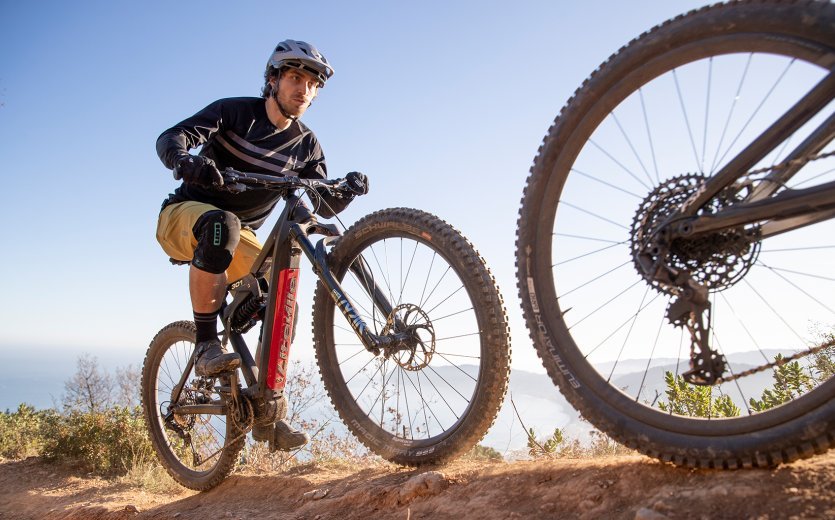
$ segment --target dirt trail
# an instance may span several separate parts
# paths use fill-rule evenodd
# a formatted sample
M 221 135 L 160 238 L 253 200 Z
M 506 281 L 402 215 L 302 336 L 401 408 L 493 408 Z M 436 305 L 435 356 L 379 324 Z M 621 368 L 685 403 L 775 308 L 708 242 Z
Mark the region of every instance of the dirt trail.
M 770 470 L 718 471 L 680 469 L 638 456 L 597 459 L 502 463 L 460 461 L 443 467 L 416 470 L 387 466 L 369 469 L 305 467 L 279 474 L 263 475 L 236 473 L 216 489 L 201 494 L 184 490 L 172 495 L 153 494 L 113 481 L 81 476 L 34 459 L 0 462 L 0 519 L 164 519 L 193 520 L 238 519 L 364 519 L 469 518 L 488 519 L 535 518 L 628 519 L 657 520 L 681 518 L 753 518 L 764 519 L 795 518 L 835 518 L 835 453 Z

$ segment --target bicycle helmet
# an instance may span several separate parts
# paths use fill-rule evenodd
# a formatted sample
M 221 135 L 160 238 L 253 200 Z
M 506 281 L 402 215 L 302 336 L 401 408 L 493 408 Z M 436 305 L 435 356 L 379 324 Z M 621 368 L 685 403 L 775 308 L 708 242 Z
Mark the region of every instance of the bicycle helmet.
M 303 41 L 285 40 L 278 44 L 268 60 L 265 75 L 269 75 L 272 69 L 280 70 L 285 67 L 292 67 L 309 72 L 318 78 L 321 86 L 333 75 L 334 71 L 326 59 L 314 46 Z

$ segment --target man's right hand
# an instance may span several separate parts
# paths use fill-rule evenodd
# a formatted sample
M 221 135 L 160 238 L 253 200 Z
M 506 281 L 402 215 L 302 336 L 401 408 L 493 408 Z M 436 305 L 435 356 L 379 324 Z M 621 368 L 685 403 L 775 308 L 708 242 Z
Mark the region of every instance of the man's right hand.
M 178 158 L 174 170 L 174 175 L 176 179 L 182 179 L 184 182 L 199 185 L 206 187 L 223 185 L 223 178 L 213 160 L 202 156 L 195 156 L 189 154 Z

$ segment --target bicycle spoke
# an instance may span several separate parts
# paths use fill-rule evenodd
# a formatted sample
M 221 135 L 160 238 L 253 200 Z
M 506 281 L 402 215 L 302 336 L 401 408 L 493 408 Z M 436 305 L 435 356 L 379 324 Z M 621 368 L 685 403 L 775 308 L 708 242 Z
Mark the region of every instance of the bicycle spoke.
M 684 119 L 685 125 L 692 149 L 698 172 L 702 173 L 702 169 L 699 160 L 691 127 L 682 95 L 679 83 L 676 69 L 672 69 L 672 77 L 674 81 L 678 98 Z
M 623 138 L 632 152 L 636 160 L 637 160 L 641 167 L 648 180 L 650 185 L 653 185 L 653 180 L 640 157 L 640 156 L 632 142 L 629 138 L 627 133 L 624 129 L 617 117 L 613 111 L 612 117 L 618 128 Z
M 424 376 L 429 384 L 432 386 L 436 393 L 456 418 L 456 420 L 460 420 L 460 418 L 456 412 L 449 403 L 442 392 L 440 392 L 431 379 L 428 375 L 424 374 Z M 455 387 L 450 384 L 442 377 L 430 366 L 429 370 L 437 376 L 455 391 L 465 402 L 469 403 L 469 399 L 463 396 Z M 424 372 L 419 372 L 420 374 Z
M 743 126 L 737 135 L 728 146 L 728 148 L 718 161 L 721 164 L 724 159 L 762 108 L 765 104 L 783 78 L 794 63 L 794 60 L 791 60 L 772 86 Z
M 481 359 L 481 356 L 469 355 L 460 354 L 456 353 L 448 352 L 441 352 L 436 350 L 436 354 L 440 356 L 462 357 L 466 358 L 475 359 Z
M 591 144 L 601 152 L 608 158 L 617 165 L 626 173 L 643 187 L 649 190 L 650 186 L 644 183 L 640 178 L 608 152 L 604 148 L 599 145 L 592 139 L 590 139 L 589 142 Z
M 367 361 L 357 372 L 345 381 L 346 385 L 347 385 L 360 373 L 365 370 L 366 367 L 378 358 L 374 357 L 373 357 Z M 379 371 L 379 366 L 378 369 Z M 375 373 L 376 375 L 376 370 Z
M 609 275 L 619 270 L 625 266 L 630 264 L 630 261 L 626 261 L 621 264 L 614 267 L 600 274 L 589 280 L 584 281 L 579 285 L 569 290 L 565 291 L 562 295 L 563 298 L 578 290 L 586 287 L 595 282 L 600 280 Z
M 629 329 L 622 343 L 619 351 L 613 364 L 612 369 L 606 381 L 610 382 L 619 361 L 621 357 L 634 327 L 634 325 L 640 313 L 640 309 L 644 308 L 644 303 L 651 288 L 648 285 L 638 307 L 639 309 L 631 318 Z
M 625 231 L 629 231 L 628 227 L 616 221 L 602 216 L 581 207 L 566 201 L 560 201 L 560 205 L 568 206 L 576 210 L 591 216 L 601 221 L 606 222 L 615 226 Z
M 835 250 L 835 245 L 826 245 L 824 246 L 818 246 L 796 247 L 790 248 L 768 249 L 763 249 L 763 253 L 786 252 L 808 251 L 812 250 L 831 249 Z
M 478 380 L 459 366 L 451 361 L 442 353 L 436 351 L 435 353 L 440 357 L 446 361 L 452 366 L 469 378 L 474 382 L 477 382 Z M 473 357 L 471 356 L 463 356 L 466 357 Z M 434 373 L 434 369 L 433 370 Z
M 792 185 L 792 189 L 796 189 L 805 184 L 807 184 L 832 173 L 835 172 L 835 168 L 831 168 L 809 178 L 797 183 Z
M 440 302 L 427 311 L 426 312 L 430 314 L 443 304 L 448 301 L 460 291 L 465 289 L 463 283 L 451 293 L 440 301 Z
M 663 315 L 659 321 L 659 325 L 653 343 L 652 348 L 648 357 L 647 362 L 639 387 L 637 394 L 636 392 L 635 401 L 637 402 L 643 390 L 650 367 L 651 364 L 654 358 L 655 351 L 658 345 L 664 325 L 665 318 Z
M 835 313 L 835 311 L 817 298 L 813 296 L 783 275 L 779 272 L 780 270 L 772 268 L 767 265 L 761 263 L 757 263 L 770 271 L 779 278 L 796 289 L 830 313 Z M 809 276 L 830 281 L 835 281 L 835 279 L 823 277 L 790 271 L 785 271 L 804 276 Z
M 747 326 L 744 320 L 740 319 L 734 307 L 724 294 L 719 293 L 723 300 L 725 304 L 731 312 L 735 318 L 737 322 L 743 329 L 765 362 L 769 361 L 768 357 L 765 354 L 760 346 L 760 344 L 755 338 L 753 334 Z
M 613 247 L 627 244 L 625 242 L 617 242 L 603 248 L 598 249 L 587 252 L 559 262 L 551 266 L 552 268 L 573 262 L 573 261 L 583 259 L 596 254 L 605 252 Z
M 445 278 L 450 271 L 451 267 L 448 266 L 435 285 L 425 299 L 421 298 L 419 301 L 419 307 L 425 307 L 433 295 Z M 427 280 L 428 282 L 428 275 Z
M 436 258 L 436 254 L 433 252 L 429 266 L 427 269 L 427 274 L 425 278 L 423 288 L 420 297 L 418 298 L 418 302 L 424 301 L 425 292 L 428 286 L 429 280 L 430 275 L 433 269 Z
M 562 233 L 553 233 L 552 235 L 555 237 L 559 237 L 574 238 L 584 240 L 594 241 L 606 243 L 613 245 L 619 245 L 626 244 L 626 241 L 620 241 L 595 237 L 586 236 L 570 234 Z
M 453 312 L 442 316 L 437 317 L 433 317 L 432 322 L 436 323 L 445 319 L 453 317 L 458 316 L 464 313 L 472 312 L 474 309 L 473 307 L 469 307 L 469 308 L 458 311 Z
M 742 72 L 735 94 L 732 98 L 732 102 L 726 118 L 724 126 L 714 154 L 714 159 L 711 165 L 710 171 L 710 175 L 714 174 L 721 160 L 719 158 L 719 153 L 725 140 L 726 134 L 733 116 L 734 111 L 741 96 L 741 93 L 746 80 L 750 65 L 753 58 L 753 53 L 749 53 L 748 58 Z
M 763 304 L 770 309 L 774 316 L 786 326 L 802 344 L 804 342 L 801 335 L 789 324 L 786 321 L 779 312 L 778 313 L 768 300 L 763 297 L 761 293 L 748 282 L 748 280 L 743 279 L 742 281 L 749 289 L 753 291 Z
M 479 331 L 475 332 L 450 336 L 446 337 L 436 338 L 436 342 L 449 341 L 449 340 L 458 339 L 466 337 L 480 336 L 482 332 Z
M 709 124 L 710 105 L 710 98 L 712 81 L 713 63 L 713 57 L 710 57 L 708 61 L 708 72 L 706 80 L 706 93 L 703 130 L 702 149 L 701 159 L 699 163 L 699 171 L 704 174 L 705 157 L 707 146 L 707 140 Z
M 660 177 L 656 154 L 649 122 L 649 118 L 645 103 L 642 89 L 639 89 L 638 91 L 642 115 L 647 137 L 648 144 L 652 158 L 655 176 L 655 183 L 660 183 Z M 640 201 L 642 197 L 635 195 Z
M 594 176 L 579 170 L 575 168 L 572 168 L 572 172 L 584 177 L 590 180 L 600 184 L 611 188 L 625 194 L 635 198 L 636 202 L 641 200 L 644 196 L 639 195 L 615 184 L 607 181 L 598 176 Z
M 340 366 L 346 363 L 355 357 L 359 355 L 364 353 L 368 353 L 368 351 L 363 348 L 362 348 L 358 350 L 358 351 L 347 358 L 338 362 Z
M 634 316 L 642 311 L 661 296 L 657 294 L 645 305 L 638 308 L 635 315 L 630 316 L 625 320 L 607 336 L 594 347 L 584 354 L 584 357 L 589 358 L 600 347 L 604 344 L 625 326 L 634 320 Z M 585 320 L 588 316 L 582 319 Z M 616 297 L 611 300 L 613 300 L 618 297 Z M 576 324 L 571 327 L 578 325 Z

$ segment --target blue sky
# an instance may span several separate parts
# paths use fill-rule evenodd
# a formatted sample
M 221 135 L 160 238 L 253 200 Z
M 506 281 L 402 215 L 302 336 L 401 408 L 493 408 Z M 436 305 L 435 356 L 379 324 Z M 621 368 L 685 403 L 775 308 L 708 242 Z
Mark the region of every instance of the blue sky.
M 0 7 L 0 150 L 3 186 L 0 190 L 0 214 L 7 227 L 0 263 L 5 274 L 5 296 L 0 304 L 0 358 L 88 352 L 121 365 L 140 365 L 149 340 L 167 322 L 190 318 L 185 268 L 171 267 L 153 237 L 160 200 L 177 186 L 158 159 L 153 145 L 160 132 L 218 98 L 259 94 L 264 65 L 273 46 L 286 37 L 312 42 L 328 57 L 337 72 L 304 118 L 323 143 L 331 177 L 356 169 L 370 175 L 372 191 L 342 214 L 346 224 L 376 209 L 398 206 L 414 207 L 435 213 L 460 228 L 484 255 L 502 290 L 512 324 L 514 368 L 541 371 L 521 318 L 515 285 L 514 246 L 517 210 L 529 167 L 550 122 L 577 86 L 611 53 L 644 30 L 703 2 L 648 0 L 628 2 L 610 0 L 594 2 L 441 2 L 240 2 L 233 7 L 227 2 L 1 2 Z M 300 331 L 308 331 L 313 273 L 303 272 Z M 309 334 L 300 333 L 294 356 L 312 358 Z

